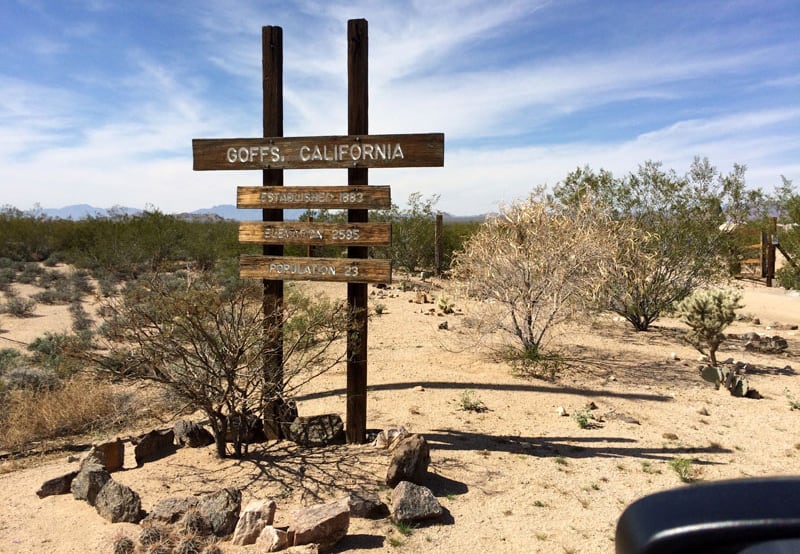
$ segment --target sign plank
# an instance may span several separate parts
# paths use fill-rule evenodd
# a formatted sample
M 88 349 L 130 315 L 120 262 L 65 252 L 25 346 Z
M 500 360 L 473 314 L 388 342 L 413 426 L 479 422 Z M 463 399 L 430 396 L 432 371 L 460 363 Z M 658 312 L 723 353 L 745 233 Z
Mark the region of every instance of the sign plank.
M 241 255 L 240 260 L 240 277 L 245 278 L 279 280 L 294 280 L 381 283 L 391 283 L 391 260 L 336 258 L 313 258 L 297 257 Z
M 254 138 L 193 139 L 194 170 L 301 169 L 328 168 L 384 168 L 407 167 L 436 167 L 444 165 L 444 133 L 431 133 L 425 134 L 368 135 Z
M 239 243 L 300 245 L 385 246 L 391 245 L 391 224 L 385 223 L 328 223 L 306 222 L 242 222 L 239 226 Z
M 237 208 L 248 208 L 307 209 L 387 209 L 391 207 L 390 186 L 385 186 L 373 185 L 369 186 L 313 186 L 237 187 Z

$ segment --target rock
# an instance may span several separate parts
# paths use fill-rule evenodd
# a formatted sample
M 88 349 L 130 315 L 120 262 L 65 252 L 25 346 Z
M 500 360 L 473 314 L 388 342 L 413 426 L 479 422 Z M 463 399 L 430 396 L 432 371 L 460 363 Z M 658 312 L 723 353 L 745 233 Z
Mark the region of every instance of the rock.
M 777 335 L 771 337 L 767 336 L 763 336 L 758 339 L 749 340 L 744 346 L 745 350 L 771 354 L 778 354 L 784 351 L 788 348 L 788 343 L 785 339 Z
M 348 505 L 351 517 L 371 519 L 380 519 L 389 515 L 388 507 L 380 500 L 377 494 L 373 493 L 359 493 L 351 492 L 342 500 Z
M 249 503 L 239 517 L 238 521 L 235 528 L 232 541 L 234 545 L 245 545 L 254 544 L 266 526 L 271 526 L 274 520 L 274 516 L 276 509 L 276 503 L 271 500 L 254 500 Z
M 397 426 L 395 427 L 391 427 L 379 432 L 372 444 L 372 446 L 383 449 L 389 449 L 393 450 L 397 445 L 398 443 L 409 435 L 408 431 L 402 426 Z
M 427 443 L 422 435 L 414 434 L 402 440 L 395 449 L 387 471 L 386 484 L 391 487 L 395 487 L 400 481 L 410 481 L 417 484 L 423 483 L 426 477 L 428 466 L 430 462 L 430 451 Z
M 254 543 L 259 547 L 259 551 L 268 552 L 275 552 L 285 550 L 289 545 L 289 535 L 286 531 L 274 528 L 271 524 L 264 526 Z
M 674 433 L 668 432 L 667 433 L 663 433 L 662 436 L 664 439 L 669 440 L 675 441 L 679 439 L 678 435 Z
M 703 407 L 698 410 L 698 414 L 699 414 L 703 416 L 710 416 L 710 414 L 706 407 Z
M 290 400 L 286 400 L 281 397 L 272 400 L 267 403 L 263 410 L 263 430 L 267 440 L 277 440 L 287 438 L 285 434 L 289 426 L 298 416 L 298 410 L 295 402 Z
M 425 388 L 424 387 L 420 385 L 415 385 L 417 386 L 414 386 L 413 390 L 417 392 L 424 392 L 425 390 Z
M 68 494 L 71 490 L 71 485 L 75 477 L 80 472 L 76 470 L 55 478 L 45 481 L 36 493 L 41 498 L 53 495 Z
M 311 447 L 316 446 L 326 446 L 332 444 L 339 444 L 343 443 L 345 438 L 344 427 L 341 417 L 336 414 L 325 414 L 315 416 L 297 417 L 290 425 L 286 426 L 285 431 L 286 438 L 303 446 Z
M 147 433 L 131 439 L 131 441 L 135 446 L 134 451 L 137 467 L 141 467 L 146 462 L 158 459 L 174 451 L 174 433 L 172 429 L 164 429 L 160 430 L 153 430 Z
M 283 551 L 282 550 L 283 554 L 319 554 L 321 546 L 313 543 L 309 544 L 297 546 L 293 546 Z
M 241 508 L 241 493 L 238 489 L 230 488 L 226 488 L 219 491 L 202 496 L 199 500 L 198 507 L 200 513 L 209 525 L 214 535 L 220 537 L 224 537 L 234 532 L 238 521 Z
M 189 496 L 190 497 L 167 497 L 162 499 L 155 504 L 145 519 L 145 521 L 157 521 L 172 524 L 178 522 L 189 510 L 196 510 L 199 502 L 198 498 Z
M 293 522 L 289 529 L 289 534 L 294 536 L 293 545 L 297 546 L 314 543 L 319 544 L 320 551 L 329 549 L 346 535 L 349 527 L 350 515 L 349 507 L 346 502 L 335 501 L 329 503 L 310 507 L 293 513 Z
M 82 464 L 90 459 L 102 466 L 109 472 L 117 471 L 123 468 L 125 455 L 124 444 L 119 438 L 114 441 L 111 441 L 94 445 L 82 460 Z
M 182 446 L 187 446 L 191 448 L 196 448 L 203 447 L 214 444 L 214 437 L 206 428 L 194 422 L 186 420 L 178 420 L 173 427 L 174 438 L 177 443 Z
M 438 329 L 443 330 L 448 330 L 448 324 L 447 320 L 442 322 L 438 324 Z
M 110 479 L 100 491 L 95 500 L 95 508 L 100 515 L 112 523 L 124 522 L 133 523 L 137 523 L 142 519 L 143 515 L 141 508 L 141 500 L 139 495 L 127 486 Z
M 560 416 L 567 416 L 569 415 L 565 408 L 562 406 L 558 406 L 556 409 L 556 413 Z
M 229 418 L 228 423 L 228 428 L 226 434 L 226 442 L 230 443 L 235 442 L 236 436 L 240 432 L 239 428 L 241 419 L 246 420 L 246 429 L 242 430 L 241 442 L 247 444 L 266 441 L 266 436 L 264 432 L 263 421 L 255 415 L 247 414 L 242 417 Z
M 71 491 L 74 497 L 79 500 L 84 500 L 91 505 L 94 506 L 97 495 L 106 483 L 111 479 L 110 475 L 102 465 L 93 462 L 85 464 L 74 478 L 71 484 Z
M 760 319 L 756 317 L 757 318 L 753 318 L 752 321 L 753 325 L 760 325 L 761 323 Z
M 401 481 L 395 488 L 392 494 L 391 516 L 394 521 L 401 522 L 414 522 L 439 517 L 443 511 L 441 506 L 433 494 L 428 488 L 406 481 Z

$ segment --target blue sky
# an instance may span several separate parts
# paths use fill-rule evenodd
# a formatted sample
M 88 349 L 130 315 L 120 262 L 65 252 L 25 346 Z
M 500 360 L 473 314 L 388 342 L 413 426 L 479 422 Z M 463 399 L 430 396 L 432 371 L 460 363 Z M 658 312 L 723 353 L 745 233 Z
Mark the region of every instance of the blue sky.
M 401 206 L 410 193 L 440 194 L 439 209 L 459 215 L 482 213 L 525 195 L 537 185 L 558 183 L 569 171 L 586 164 L 622 175 L 650 158 L 684 173 L 695 155 L 705 156 L 724 173 L 736 163 L 747 165 L 747 184 L 771 191 L 783 175 L 800 185 L 800 6 L 796 0 L 671 1 L 607 0 L 516 1 L 239 1 L 3 0 L 0 4 L 0 203 L 25 209 L 85 203 L 105 208 L 117 205 L 176 212 L 234 203 L 237 185 L 260 185 L 260 172 L 192 172 L 191 139 L 261 136 L 260 34 L 263 24 L 284 28 L 284 134 L 290 136 L 346 134 L 346 20 L 359 17 L 369 20 L 371 134 L 445 132 L 445 168 L 370 170 L 370 183 L 391 185 L 393 200 Z M 346 184 L 345 170 L 285 171 L 285 184 Z

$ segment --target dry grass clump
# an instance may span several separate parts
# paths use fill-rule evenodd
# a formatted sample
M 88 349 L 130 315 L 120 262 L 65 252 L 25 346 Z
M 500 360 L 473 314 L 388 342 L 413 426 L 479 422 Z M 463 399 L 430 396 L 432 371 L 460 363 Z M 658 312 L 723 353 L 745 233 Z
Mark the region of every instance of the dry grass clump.
M 0 448 L 14 451 L 27 447 L 34 441 L 59 437 L 70 434 L 80 434 L 107 429 L 123 424 L 122 418 L 127 418 L 134 411 L 130 409 L 131 395 L 117 390 L 110 383 L 84 376 L 77 376 L 64 382 L 61 386 L 48 390 L 16 389 L 5 392 L 0 411 Z

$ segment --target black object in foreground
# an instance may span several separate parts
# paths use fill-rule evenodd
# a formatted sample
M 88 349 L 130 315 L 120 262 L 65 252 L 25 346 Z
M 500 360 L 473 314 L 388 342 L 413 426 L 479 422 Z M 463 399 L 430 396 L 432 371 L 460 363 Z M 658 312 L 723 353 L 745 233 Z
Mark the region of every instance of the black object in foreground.
M 626 508 L 618 522 L 616 532 L 616 554 L 726 554 L 730 553 L 753 554 L 774 554 L 786 552 L 800 552 L 800 478 L 781 477 L 777 478 L 734 480 L 689 486 L 657 493 L 639 499 Z

